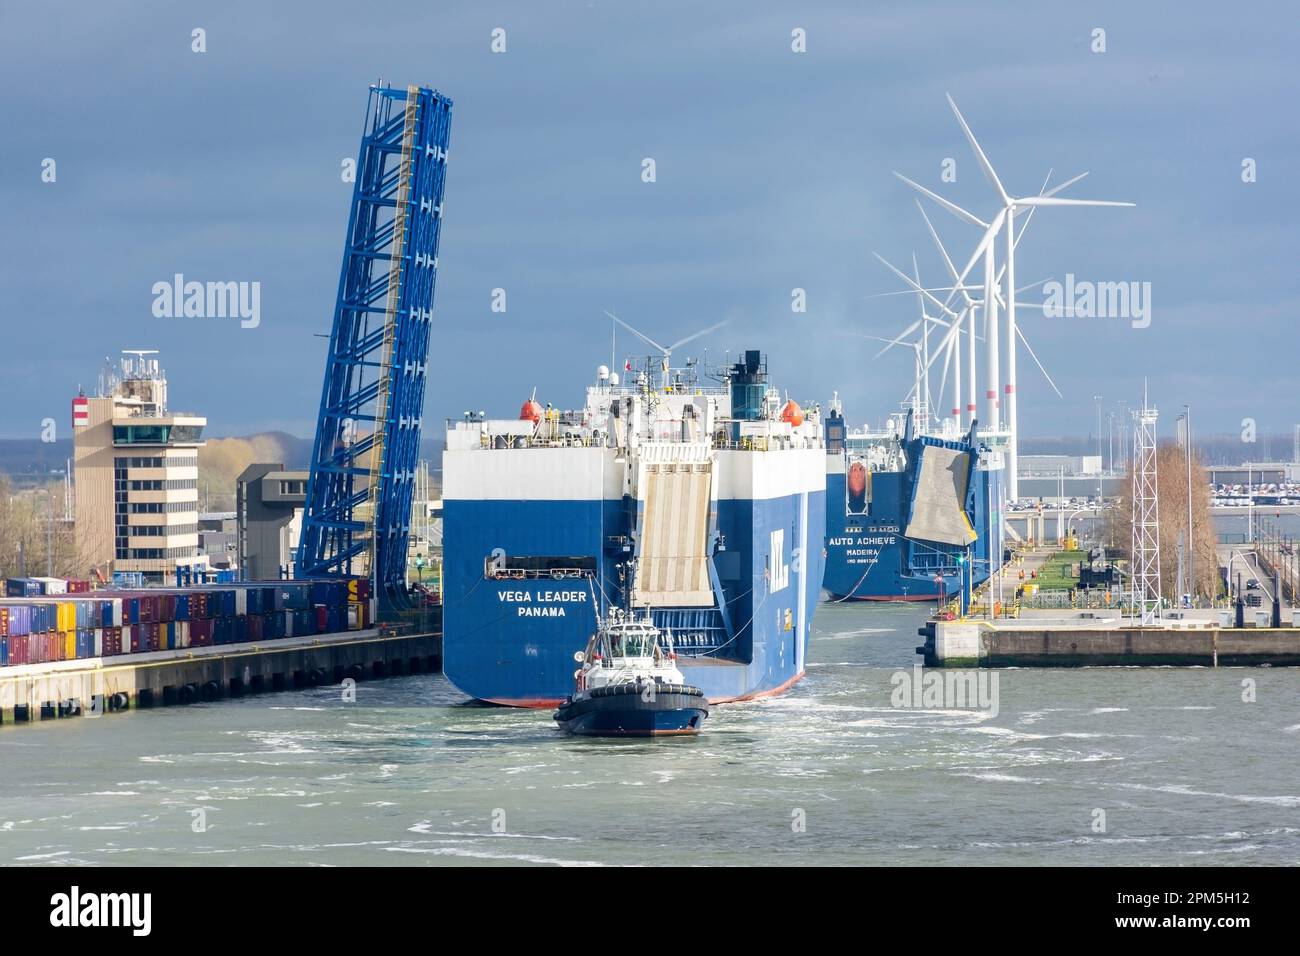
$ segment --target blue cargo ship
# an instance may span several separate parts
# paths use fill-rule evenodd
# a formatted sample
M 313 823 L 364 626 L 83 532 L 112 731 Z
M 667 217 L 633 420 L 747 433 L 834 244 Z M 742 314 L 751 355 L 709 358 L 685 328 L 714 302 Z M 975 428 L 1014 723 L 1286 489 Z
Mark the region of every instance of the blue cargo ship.
M 669 634 L 683 678 L 715 703 L 781 692 L 803 675 L 814 610 L 820 596 L 824 559 L 826 458 L 820 413 L 803 411 L 768 384 L 765 358 L 748 350 L 738 362 L 707 376 L 693 363 L 670 370 L 667 358 L 625 363 L 622 378 L 602 365 L 582 407 L 566 412 L 528 399 L 517 419 L 488 419 L 473 414 L 449 424 L 444 455 L 444 673 L 459 690 L 479 700 L 517 706 L 554 707 L 573 691 L 576 661 L 609 608 L 627 608 Z
M 827 548 L 824 587 L 831 601 L 934 601 L 959 594 L 963 583 L 977 587 L 1001 564 L 1006 536 L 1002 518 L 1005 433 L 957 432 L 951 425 L 937 434 L 920 434 L 911 426 L 917 409 L 908 409 L 890 418 L 882 429 L 849 431 L 838 398 L 831 402 L 825 419 L 827 454 Z

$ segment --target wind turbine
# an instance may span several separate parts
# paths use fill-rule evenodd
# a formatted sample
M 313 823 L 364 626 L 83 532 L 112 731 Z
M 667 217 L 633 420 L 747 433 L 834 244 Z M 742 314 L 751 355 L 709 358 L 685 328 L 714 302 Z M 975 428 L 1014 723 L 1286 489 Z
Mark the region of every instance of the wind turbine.
M 1018 436 L 1016 374 L 1017 329 L 1015 314 L 1014 256 L 1016 241 L 1014 218 L 1018 211 L 1044 206 L 1135 206 L 1130 202 L 1057 198 L 1055 194 L 1087 175 L 1083 173 L 1041 195 L 1015 198 L 1008 194 L 950 94 L 946 94 L 948 102 L 986 178 L 998 196 L 1002 207 L 990 223 L 985 223 L 965 210 L 899 174 L 895 174 L 961 219 L 984 227 L 986 231 L 965 273 L 979 256 L 983 254 L 985 266 L 985 309 L 989 330 L 990 380 L 988 394 L 992 423 L 996 426 L 998 405 L 997 330 L 996 317 L 997 299 L 993 294 L 994 280 L 994 246 L 997 235 L 1006 224 L 1006 253 L 1008 332 L 1007 426 L 1009 434 L 1009 495 L 1013 500 L 1018 497 Z
M 915 254 L 913 254 L 913 277 L 908 276 L 876 252 L 875 257 L 906 282 L 912 293 L 916 295 L 921 316 L 891 340 L 874 336 L 866 336 L 887 343 L 877 354 L 877 358 L 896 345 L 914 345 L 905 339 L 919 328 L 920 332 L 915 346 L 918 350 L 918 379 L 916 391 L 918 411 L 924 406 L 924 421 L 919 414 L 916 423 L 928 431 L 931 417 L 931 392 L 929 378 L 929 371 L 938 355 L 931 357 L 930 344 L 931 326 L 938 326 L 951 330 L 952 323 L 928 313 L 926 307 L 927 299 L 939 306 L 940 310 L 954 319 L 959 319 L 958 313 L 948 308 L 934 295 L 933 291 L 922 286 Z M 951 349 L 951 332 L 944 338 L 945 378 Z
M 895 339 L 890 339 L 883 337 L 864 333 L 850 332 L 850 334 L 863 338 L 880 342 L 886 343 L 886 348 L 877 353 L 877 358 L 891 347 L 897 345 L 904 345 L 911 348 L 914 352 L 914 382 L 912 388 L 904 399 L 904 403 L 912 399 L 914 395 L 918 396 L 917 403 L 922 400 L 918 397 L 923 387 L 924 367 L 924 362 L 922 357 L 923 343 L 920 338 L 914 341 L 907 341 L 901 336 Z M 917 327 L 915 323 L 908 331 Z
M 970 328 L 968 356 L 970 374 L 969 393 L 966 410 L 969 421 L 975 419 L 976 405 L 976 390 L 975 377 L 976 361 L 974 313 L 979 301 L 972 298 L 969 287 L 959 282 L 951 288 L 961 292 L 966 306 L 955 322 L 957 326 L 969 315 Z M 958 272 L 932 223 L 920 202 L 916 200 L 917 208 L 937 249 L 954 280 L 958 280 Z M 961 424 L 960 397 L 960 359 L 959 355 L 954 389 L 953 414 L 960 429 Z M 1023 333 L 1016 326 L 1014 333 L 1028 349 L 1049 383 L 1059 396 L 1059 391 L 1034 353 Z M 1013 248 L 1018 245 L 1033 215 L 1032 208 L 1014 241 Z M 1000 270 L 994 281 L 995 292 L 1000 287 L 1002 274 Z M 1050 170 L 1040 190 L 1040 196 L 1044 193 L 1051 176 Z M 1015 294 L 1040 284 L 1034 283 L 1016 290 Z M 1064 188 L 1079 177 L 1057 188 Z M 1014 336 L 1010 342 L 1014 346 Z
M 914 280 L 877 253 L 875 257 L 900 278 L 910 288 L 897 292 L 885 293 L 881 295 L 916 294 L 920 298 L 928 298 L 944 313 L 953 319 L 951 324 L 929 316 L 930 321 L 950 328 L 938 346 L 944 357 L 944 374 L 941 391 L 946 388 L 947 370 L 955 349 L 958 356 L 954 381 L 954 415 L 960 428 L 961 365 L 959 346 L 962 321 L 970 321 L 970 397 L 968 407 L 970 421 L 975 419 L 975 342 L 979 337 L 974 327 L 974 316 L 977 309 L 982 309 L 985 301 L 970 296 L 971 287 L 962 283 L 959 275 L 930 220 L 918 203 L 918 208 L 946 265 L 958 281 L 951 287 L 925 288 L 919 284 L 919 276 Z M 934 296 L 935 291 L 961 292 L 966 304 L 960 313 L 954 311 Z M 1061 393 L 1032 348 L 1022 330 L 1016 328 L 1017 336 L 1028 351 L 1049 385 L 1059 397 Z M 1003 301 L 998 289 L 1005 265 L 995 276 L 994 289 L 995 301 Z M 903 344 L 902 339 L 920 325 L 919 321 L 906 328 L 892 344 Z M 1016 238 L 1017 245 L 1026 230 L 1030 217 L 1026 217 Z M 1045 308 L 1045 303 L 1016 303 L 1023 308 Z M 1017 293 L 1039 286 L 1046 280 L 1040 280 L 1017 289 Z M 928 366 L 938 358 L 937 354 L 927 359 Z
M 684 345 L 716 330 L 727 324 L 729 320 L 724 320 L 685 337 L 668 346 L 663 346 L 642 332 L 609 311 L 605 309 L 604 314 L 661 353 L 662 386 L 666 391 L 670 385 L 669 378 L 669 364 L 672 351 Z

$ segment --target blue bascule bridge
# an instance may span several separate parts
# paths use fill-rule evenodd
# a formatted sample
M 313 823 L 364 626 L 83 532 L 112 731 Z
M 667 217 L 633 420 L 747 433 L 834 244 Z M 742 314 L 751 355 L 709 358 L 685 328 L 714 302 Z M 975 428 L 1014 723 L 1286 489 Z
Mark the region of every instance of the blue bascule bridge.
M 391 617 L 409 608 L 406 568 L 414 478 L 418 462 L 452 106 L 451 99 L 429 88 L 372 86 L 359 155 L 318 416 L 297 561 L 298 577 L 370 575 L 381 617 Z

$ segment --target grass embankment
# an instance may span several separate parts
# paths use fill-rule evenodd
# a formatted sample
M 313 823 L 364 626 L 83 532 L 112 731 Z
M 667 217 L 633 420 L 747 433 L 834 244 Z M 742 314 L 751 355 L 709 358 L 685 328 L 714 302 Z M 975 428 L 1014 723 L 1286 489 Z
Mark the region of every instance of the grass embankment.
M 1036 580 L 1040 590 L 1065 591 L 1077 586 L 1078 580 L 1075 568 L 1079 563 L 1086 560 L 1086 552 L 1079 550 L 1063 550 L 1052 555 L 1039 570 Z

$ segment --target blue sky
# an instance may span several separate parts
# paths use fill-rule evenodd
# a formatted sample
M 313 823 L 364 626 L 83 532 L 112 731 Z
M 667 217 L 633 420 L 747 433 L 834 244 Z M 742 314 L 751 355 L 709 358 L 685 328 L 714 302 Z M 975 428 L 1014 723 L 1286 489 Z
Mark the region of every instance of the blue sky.
M 577 404 L 595 365 L 609 358 L 609 308 L 665 343 L 726 318 L 730 325 L 697 343 L 711 351 L 763 348 L 775 381 L 805 403 L 839 391 L 851 421 L 880 420 L 910 387 L 911 357 L 901 350 L 874 361 L 876 347 L 850 333 L 893 335 L 916 317 L 910 297 L 871 298 L 900 286 L 870 253 L 902 263 L 916 250 L 924 278 L 938 285 L 942 269 L 897 169 L 989 219 L 997 206 L 943 98 L 951 91 L 1011 193 L 1034 194 L 1051 167 L 1055 181 L 1092 171 L 1068 196 L 1137 201 L 1137 209 L 1047 210 L 1035 217 L 1017 256 L 1018 283 L 1049 277 L 1152 282 L 1152 326 L 1140 330 L 1119 319 L 1046 319 L 1022 314 L 1022 325 L 1066 396 L 1059 401 L 1021 356 L 1021 431 L 1028 435 L 1086 434 L 1096 427 L 1093 397 L 1138 400 L 1144 375 L 1170 429 L 1179 405 L 1190 401 L 1201 431 L 1237 431 L 1244 416 L 1280 432 L 1300 420 L 1294 389 L 1300 280 L 1296 266 L 1298 22 L 1288 5 L 863 3 L 422 3 L 385 5 L 253 2 L 7 5 L 0 15 L 0 111 L 6 133 L 0 152 L 0 260 L 7 362 L 0 436 L 36 438 L 46 415 L 65 426 L 77 384 L 92 386 L 104 357 L 124 348 L 162 349 L 174 406 L 207 414 L 213 435 L 281 428 L 308 436 L 315 416 L 351 189 L 339 177 L 342 159 L 355 156 L 370 82 L 427 83 L 455 100 L 425 431 L 468 408 L 512 415 L 529 391 L 560 406 Z M 180 272 L 190 279 L 261 282 L 261 324 L 153 317 L 151 286 Z M 979 233 L 938 209 L 930 214 L 956 258 L 966 258 Z M 808 312 L 791 313 L 792 288 L 807 289 Z M 507 289 L 507 313 L 489 311 L 494 287 Z M 793 28 L 807 30 L 807 54 L 790 52 Z M 192 28 L 206 29 L 207 53 L 191 52 Z M 939 182 L 944 158 L 956 159 L 957 182 Z M 490 52 L 493 28 L 506 29 L 507 52 Z M 657 182 L 641 182 L 642 158 L 656 159 Z M 1241 182 L 1244 157 L 1257 161 L 1258 182 Z M 43 158 L 57 160 L 57 182 L 41 182 Z M 1096 27 L 1106 30 L 1106 53 L 1091 51 Z

